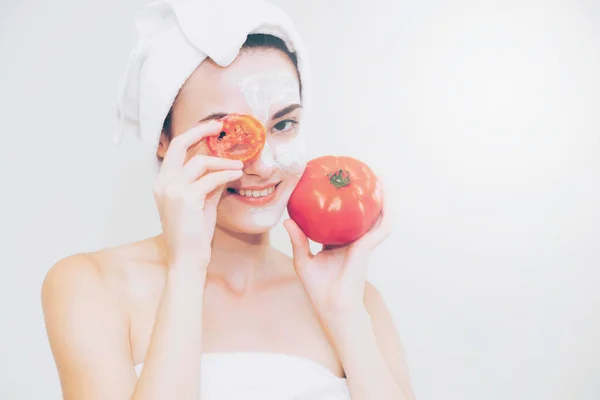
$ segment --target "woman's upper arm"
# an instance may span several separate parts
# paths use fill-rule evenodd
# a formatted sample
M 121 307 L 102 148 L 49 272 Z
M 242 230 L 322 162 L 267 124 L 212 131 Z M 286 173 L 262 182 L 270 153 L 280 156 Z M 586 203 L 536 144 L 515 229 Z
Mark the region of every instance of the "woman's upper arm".
M 410 382 L 409 373 L 405 358 L 403 347 L 392 317 L 382 297 L 376 288 L 371 284 L 367 282 L 365 293 L 365 306 L 371 318 L 377 342 L 386 363 L 406 393 L 409 399 L 414 399 L 413 389 Z
M 122 400 L 129 399 L 134 389 L 137 378 L 131 361 L 128 334 L 128 324 L 125 311 L 119 306 L 118 299 L 110 290 L 99 268 L 92 259 L 84 255 L 76 255 L 65 258 L 54 265 L 46 276 L 42 286 L 42 303 L 49 342 L 57 367 L 63 393 L 64 400 L 82 400 L 99 399 Z

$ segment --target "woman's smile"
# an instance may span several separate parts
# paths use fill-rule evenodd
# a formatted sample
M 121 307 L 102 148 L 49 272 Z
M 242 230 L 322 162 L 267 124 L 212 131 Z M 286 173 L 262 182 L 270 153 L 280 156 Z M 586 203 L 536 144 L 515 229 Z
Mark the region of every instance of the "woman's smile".
M 282 181 L 272 184 L 257 186 L 245 186 L 238 188 L 234 188 L 230 187 L 226 191 L 239 201 L 249 204 L 256 205 L 262 205 L 270 202 L 276 198 L 277 194 L 277 189 Z

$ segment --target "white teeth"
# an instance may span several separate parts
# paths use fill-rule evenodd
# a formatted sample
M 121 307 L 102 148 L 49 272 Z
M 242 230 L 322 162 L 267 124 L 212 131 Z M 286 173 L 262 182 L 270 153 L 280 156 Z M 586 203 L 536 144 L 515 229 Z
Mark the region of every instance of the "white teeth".
M 271 186 L 271 187 L 263 189 L 264 190 L 251 190 L 241 189 L 237 192 L 241 195 L 247 197 L 253 197 L 255 198 L 268 196 L 270 194 L 274 192 L 275 186 Z

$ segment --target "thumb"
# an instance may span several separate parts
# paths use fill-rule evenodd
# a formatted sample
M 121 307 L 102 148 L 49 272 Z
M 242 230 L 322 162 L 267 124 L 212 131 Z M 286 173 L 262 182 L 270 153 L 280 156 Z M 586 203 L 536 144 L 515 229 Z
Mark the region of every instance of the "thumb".
M 292 244 L 293 255 L 294 259 L 294 263 L 296 267 L 301 267 L 305 265 L 313 256 L 310 250 L 308 239 L 304 233 L 292 219 L 288 219 L 284 222 L 284 226 L 288 233 Z

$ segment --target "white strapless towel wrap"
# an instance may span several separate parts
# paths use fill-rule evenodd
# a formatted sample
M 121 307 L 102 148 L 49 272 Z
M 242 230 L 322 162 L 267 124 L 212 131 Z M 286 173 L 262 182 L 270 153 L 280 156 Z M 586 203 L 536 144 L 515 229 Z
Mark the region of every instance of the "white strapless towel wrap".
M 201 400 L 351 400 L 346 379 L 337 376 L 323 366 L 309 359 L 297 356 L 277 353 L 243 352 L 237 353 L 208 353 L 203 355 L 201 374 Z M 144 364 L 137 364 L 136 371 L 139 377 Z
M 308 64 L 306 52 L 291 18 L 278 7 L 263 0 L 160 0 L 148 3 L 137 16 L 135 22 L 137 30 L 138 41 L 128 61 L 123 81 L 120 86 L 117 111 L 119 127 L 114 139 L 117 144 L 123 135 L 132 134 L 137 135 L 152 153 L 156 153 L 163 122 L 180 88 L 200 64 L 208 57 L 224 68 L 235 60 L 249 33 L 271 34 L 283 40 L 290 51 L 296 53 L 303 89 L 303 104 L 306 109 L 309 87 Z

